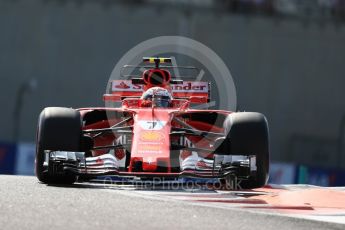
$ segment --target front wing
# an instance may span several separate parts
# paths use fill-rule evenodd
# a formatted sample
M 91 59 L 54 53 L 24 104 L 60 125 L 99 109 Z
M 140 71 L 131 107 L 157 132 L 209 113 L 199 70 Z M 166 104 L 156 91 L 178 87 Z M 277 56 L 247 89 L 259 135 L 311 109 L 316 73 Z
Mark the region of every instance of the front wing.
M 217 178 L 221 179 L 230 176 L 235 176 L 243 180 L 247 179 L 253 172 L 253 163 L 255 164 L 255 159 L 253 160 L 253 156 L 248 157 L 248 160 L 235 165 L 223 165 L 215 164 L 215 161 L 211 161 L 208 165 L 202 166 L 195 165 L 195 167 L 188 167 L 183 169 L 179 172 L 128 172 L 124 169 L 120 168 L 116 159 L 112 154 L 106 154 L 96 157 L 85 157 L 84 152 L 62 152 L 46 152 L 46 158 L 45 165 L 47 168 L 46 173 L 61 174 L 67 173 L 85 177 L 94 178 L 98 176 L 103 176 L 107 175 L 112 176 L 135 177 L 144 178 L 181 178 L 185 177 L 194 178 Z

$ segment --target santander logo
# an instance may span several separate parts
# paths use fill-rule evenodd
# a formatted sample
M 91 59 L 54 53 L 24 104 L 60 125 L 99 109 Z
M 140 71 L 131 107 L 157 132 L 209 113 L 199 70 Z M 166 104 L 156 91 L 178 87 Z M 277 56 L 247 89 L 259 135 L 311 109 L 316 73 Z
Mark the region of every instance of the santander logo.
M 176 85 L 172 86 L 172 91 L 175 92 L 208 92 L 208 83 L 206 82 L 192 82 L 188 81 L 190 82 L 184 82 L 184 83 L 180 85 Z
M 208 82 L 196 81 L 184 81 L 183 84 L 173 85 L 171 85 L 171 88 L 172 92 L 179 92 L 184 93 L 182 92 L 189 93 L 197 93 L 195 92 L 202 93 L 208 93 L 209 89 L 209 84 Z M 121 92 L 125 91 L 136 92 L 142 92 L 143 90 L 143 86 L 141 85 L 136 84 L 132 84 L 131 80 L 114 80 L 112 83 L 112 91 L 115 92 Z
M 114 87 L 118 89 L 127 89 L 131 88 L 131 87 L 127 85 L 124 81 L 120 81 L 122 82 L 117 85 L 116 86 L 116 83 Z
M 140 134 L 140 140 L 146 142 L 161 142 L 164 138 L 164 134 L 160 132 L 154 131 L 145 131 Z

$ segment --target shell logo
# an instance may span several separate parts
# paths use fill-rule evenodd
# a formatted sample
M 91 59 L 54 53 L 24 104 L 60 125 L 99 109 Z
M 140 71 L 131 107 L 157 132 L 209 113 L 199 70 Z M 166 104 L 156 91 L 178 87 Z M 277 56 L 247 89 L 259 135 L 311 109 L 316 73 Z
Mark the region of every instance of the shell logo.
M 143 141 L 154 142 L 158 142 L 163 140 L 164 138 L 164 134 L 160 132 L 152 131 L 145 131 L 147 132 L 142 132 L 140 136 L 140 139 Z

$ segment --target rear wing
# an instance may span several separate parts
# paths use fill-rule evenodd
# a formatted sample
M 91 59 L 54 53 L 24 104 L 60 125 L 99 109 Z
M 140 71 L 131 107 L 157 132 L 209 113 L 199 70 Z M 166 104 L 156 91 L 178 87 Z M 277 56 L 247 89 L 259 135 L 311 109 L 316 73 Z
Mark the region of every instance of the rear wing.
M 210 100 L 210 83 L 201 81 L 182 81 L 177 84 L 171 84 L 170 86 L 173 98 L 176 99 L 185 99 L 190 100 L 191 103 L 208 103 Z M 108 101 L 119 102 L 126 98 L 139 98 L 143 95 L 144 89 L 143 84 L 134 84 L 132 80 L 113 80 L 111 83 L 111 94 L 106 94 L 102 97 L 104 101 Z

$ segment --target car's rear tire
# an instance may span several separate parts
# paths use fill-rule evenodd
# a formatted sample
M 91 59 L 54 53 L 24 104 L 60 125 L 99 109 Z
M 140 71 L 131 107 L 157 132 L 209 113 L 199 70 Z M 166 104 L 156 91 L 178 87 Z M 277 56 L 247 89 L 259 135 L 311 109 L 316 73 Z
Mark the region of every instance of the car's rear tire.
M 257 170 L 255 174 L 250 176 L 248 180 L 244 180 L 239 183 L 242 189 L 250 189 L 262 187 L 267 183 L 269 176 L 269 133 L 267 121 L 263 114 L 251 112 L 239 112 L 237 113 L 233 113 L 228 115 L 224 122 L 224 131 L 227 136 L 226 141 L 230 141 L 230 151 L 229 155 L 256 155 L 256 164 Z
M 36 143 L 35 172 L 39 181 L 49 184 L 71 184 L 75 182 L 77 178 L 74 174 L 62 173 L 57 174 L 53 172 L 49 172 L 48 168 L 43 165 L 45 160 L 46 150 L 53 151 L 80 151 L 82 134 L 81 132 L 82 128 L 80 113 L 74 109 L 57 107 L 48 107 L 42 111 L 39 117 L 37 132 Z

